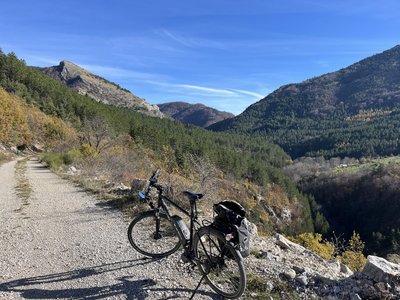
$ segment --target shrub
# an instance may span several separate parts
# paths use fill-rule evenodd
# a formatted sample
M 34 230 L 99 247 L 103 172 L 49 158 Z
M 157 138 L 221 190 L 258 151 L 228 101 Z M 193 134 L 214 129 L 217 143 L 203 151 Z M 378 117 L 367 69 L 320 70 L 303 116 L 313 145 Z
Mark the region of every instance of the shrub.
M 63 163 L 63 158 L 62 160 L 61 154 L 57 153 L 45 153 L 45 154 L 40 155 L 41 161 L 43 161 L 53 170 L 58 170 Z
M 361 239 L 359 234 L 353 231 L 353 235 L 347 243 L 341 241 L 334 243 L 322 240 L 322 234 L 305 233 L 301 234 L 294 238 L 292 236 L 290 239 L 295 242 L 316 253 L 325 259 L 331 259 L 335 258 L 339 260 L 344 264 L 348 266 L 351 270 L 356 271 L 361 271 L 365 264 L 366 259 L 363 253 L 364 247 L 365 246 Z M 342 245 L 346 244 L 346 246 Z
M 359 234 L 354 231 L 344 252 L 338 257 L 340 261 L 348 266 L 351 270 L 356 271 L 361 271 L 364 266 L 366 262 L 366 258 L 363 253 L 365 245 L 362 241 Z
M 295 238 L 291 238 L 294 242 L 298 243 L 308 249 L 316 253 L 325 259 L 332 259 L 335 251 L 334 245 L 331 243 L 327 241 L 322 241 L 322 235 L 317 233 L 304 233 L 299 235 Z
M 69 165 L 73 163 L 78 156 L 77 155 L 76 151 L 70 151 L 66 153 L 46 153 L 41 155 L 41 160 L 47 163 L 52 170 L 58 170 L 61 166 L 65 165 Z
M 86 144 L 82 144 L 80 150 L 83 156 L 86 157 L 95 157 L 99 154 L 98 153 L 93 147 L 88 144 L 84 143 Z

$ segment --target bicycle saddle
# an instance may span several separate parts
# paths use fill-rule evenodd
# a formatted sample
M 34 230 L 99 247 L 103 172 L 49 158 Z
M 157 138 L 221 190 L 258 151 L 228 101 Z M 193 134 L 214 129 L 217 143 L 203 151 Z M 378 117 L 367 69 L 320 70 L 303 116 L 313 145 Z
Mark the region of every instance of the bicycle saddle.
M 187 191 L 182 192 L 188 197 L 190 201 L 194 201 L 199 200 L 204 197 L 202 193 L 195 193 Z

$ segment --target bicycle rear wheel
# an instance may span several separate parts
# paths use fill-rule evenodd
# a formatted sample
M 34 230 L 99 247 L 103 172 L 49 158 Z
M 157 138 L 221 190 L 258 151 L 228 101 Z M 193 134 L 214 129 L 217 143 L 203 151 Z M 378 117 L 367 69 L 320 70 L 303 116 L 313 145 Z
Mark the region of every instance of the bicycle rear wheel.
M 170 222 L 165 214 L 160 212 L 157 219 L 155 211 L 147 211 L 140 214 L 135 218 L 133 219 L 128 228 L 128 238 L 132 247 L 140 253 L 149 257 L 158 258 L 165 257 L 177 251 L 181 245 L 179 237 L 172 223 Z
M 224 235 L 213 227 L 208 226 L 202 228 L 195 234 L 194 245 L 194 250 L 197 263 L 201 273 L 204 275 L 207 282 L 215 292 L 227 298 L 238 298 L 243 294 L 246 284 L 246 276 L 241 255 L 231 244 L 226 241 Z

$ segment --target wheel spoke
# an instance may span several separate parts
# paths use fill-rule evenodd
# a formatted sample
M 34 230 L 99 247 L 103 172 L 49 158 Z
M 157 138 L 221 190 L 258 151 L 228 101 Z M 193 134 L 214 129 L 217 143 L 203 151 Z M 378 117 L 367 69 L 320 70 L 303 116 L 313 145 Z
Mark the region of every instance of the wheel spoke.
M 244 292 L 245 284 L 245 274 L 241 258 L 233 246 L 227 243 L 223 235 L 213 228 L 205 227 L 199 234 L 198 238 L 195 241 L 195 250 L 200 270 L 206 277 L 207 281 L 216 292 L 228 298 L 234 298 L 238 297 Z
M 128 237 L 131 244 L 138 252 L 151 257 L 163 257 L 169 255 L 177 250 L 180 246 L 180 240 L 171 222 L 167 218 L 165 214 L 160 213 L 158 220 L 154 212 L 150 211 L 142 214 L 135 218 L 130 225 L 128 231 Z

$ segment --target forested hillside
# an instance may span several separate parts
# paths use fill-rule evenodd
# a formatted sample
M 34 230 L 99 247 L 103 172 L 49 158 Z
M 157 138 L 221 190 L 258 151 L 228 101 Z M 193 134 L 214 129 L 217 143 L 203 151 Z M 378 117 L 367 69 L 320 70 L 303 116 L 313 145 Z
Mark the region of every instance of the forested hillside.
M 280 145 L 293 157 L 322 155 L 326 157 L 341 156 L 355 157 L 400 154 L 400 142 L 398 138 L 400 134 L 400 45 L 379 54 L 372 56 L 341 70 L 318 77 L 307 80 L 301 83 L 285 85 L 258 102 L 252 105 L 244 112 L 235 118 L 226 120 L 211 126 L 212 130 L 240 133 L 263 136 L 267 139 Z
M 78 129 L 84 127 L 88 120 L 99 119 L 110 126 L 108 134 L 116 137 L 127 133 L 135 143 L 151 150 L 157 161 L 162 161 L 167 157 L 172 170 L 185 171 L 193 155 L 207 159 L 227 174 L 232 174 L 234 178 L 248 181 L 264 185 L 274 185 L 286 192 L 288 198 L 291 203 L 299 203 L 298 208 L 301 212 L 296 229 L 312 231 L 313 227 L 307 198 L 299 193 L 293 182 L 281 172 L 280 168 L 286 164 L 290 159 L 281 148 L 265 141 L 261 138 L 253 138 L 236 135 L 212 132 L 193 126 L 180 124 L 171 120 L 155 118 L 124 108 L 120 108 L 99 103 L 88 97 L 79 94 L 45 75 L 35 68 L 29 67 L 12 53 L 7 55 L 0 52 L 0 84 L 7 92 L 18 96 L 25 101 L 27 105 L 34 105 L 47 114 L 62 118 Z M 85 140 L 85 136 L 81 134 L 81 140 Z
M 303 158 L 295 161 L 293 165 L 285 167 L 285 172 L 298 181 L 302 191 L 313 195 L 316 201 L 312 206 L 319 206 L 322 212 L 327 218 L 329 225 L 325 223 L 324 228 L 319 228 L 328 238 L 334 231 L 339 237 L 342 233 L 346 238 L 350 237 L 354 231 L 360 233 L 362 240 L 366 242 L 367 253 L 377 253 L 382 256 L 391 253 L 399 253 L 400 249 L 400 161 L 399 157 L 389 157 L 382 159 L 364 159 L 360 161 L 347 158 L 343 160 L 337 159 L 324 160 L 323 158 Z

